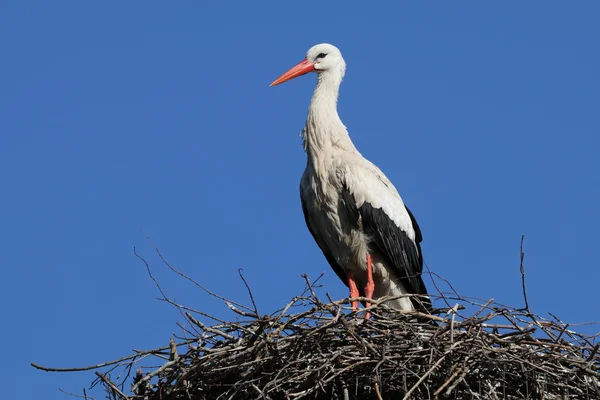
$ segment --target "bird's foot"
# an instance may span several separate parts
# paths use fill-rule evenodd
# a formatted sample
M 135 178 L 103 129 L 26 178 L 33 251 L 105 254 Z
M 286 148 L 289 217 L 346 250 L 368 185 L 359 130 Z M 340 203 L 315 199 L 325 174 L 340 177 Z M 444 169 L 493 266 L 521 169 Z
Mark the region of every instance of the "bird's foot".
M 359 297 L 359 293 L 357 285 L 353 275 L 351 272 L 347 272 L 348 284 L 350 291 L 350 296 L 351 298 L 355 298 Z M 358 301 L 356 300 L 357 301 L 352 301 L 352 311 L 357 313 L 358 309 Z
M 365 297 L 372 299 L 374 293 L 375 285 L 373 277 L 373 270 L 372 259 L 371 255 L 367 252 L 367 282 L 364 289 Z M 370 312 L 366 312 L 366 319 L 370 319 Z M 367 308 L 371 306 L 371 302 L 366 302 L 365 304 Z

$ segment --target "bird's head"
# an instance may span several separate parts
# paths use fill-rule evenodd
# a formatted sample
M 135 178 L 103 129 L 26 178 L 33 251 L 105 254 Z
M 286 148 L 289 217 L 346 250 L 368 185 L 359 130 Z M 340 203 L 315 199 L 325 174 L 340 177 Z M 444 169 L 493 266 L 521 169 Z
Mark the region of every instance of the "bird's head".
M 346 64 L 338 48 L 330 44 L 323 43 L 314 46 L 309 49 L 304 60 L 297 64 L 274 81 L 270 86 L 275 86 L 310 72 L 316 72 L 320 74 L 329 74 L 337 76 L 341 80 L 345 73 Z

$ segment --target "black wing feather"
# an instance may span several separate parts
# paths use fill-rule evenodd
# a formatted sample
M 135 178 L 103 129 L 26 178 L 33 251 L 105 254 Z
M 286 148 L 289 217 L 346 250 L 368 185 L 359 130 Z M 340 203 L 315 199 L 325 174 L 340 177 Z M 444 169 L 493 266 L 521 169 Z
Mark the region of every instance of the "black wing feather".
M 415 244 L 417 248 L 419 256 L 419 272 L 422 272 L 423 268 L 423 260 L 421 247 L 420 243 L 423 241 L 422 233 L 418 224 L 414 216 L 408 207 L 405 204 L 405 207 L 410 217 L 414 231 L 415 231 Z
M 369 203 L 365 201 L 359 209 L 353 195 L 346 186 L 342 191 L 342 198 L 350 215 L 356 218 L 357 223 L 360 216 L 363 231 L 372 239 L 371 245 L 376 247 L 380 253 L 388 258 L 391 266 L 395 267 L 395 271 L 403 285 L 410 294 L 428 294 L 421 275 L 423 268 L 423 260 L 420 245 L 422 234 L 412 213 L 406 208 L 410 216 L 415 232 L 415 243 L 408 237 L 407 233 L 398 227 L 381 208 L 375 208 Z M 426 299 L 413 298 L 413 304 L 419 309 L 427 309 L 431 307 L 431 303 Z

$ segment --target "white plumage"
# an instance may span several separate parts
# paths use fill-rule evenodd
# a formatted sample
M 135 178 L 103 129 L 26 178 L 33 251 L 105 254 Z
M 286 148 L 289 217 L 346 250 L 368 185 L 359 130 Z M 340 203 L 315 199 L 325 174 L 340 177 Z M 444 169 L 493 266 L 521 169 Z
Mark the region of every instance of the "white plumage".
M 421 276 L 423 265 L 420 243 L 423 238 L 414 218 L 403 202 L 396 188 L 376 166 L 361 155 L 352 142 L 337 112 L 337 103 L 339 88 L 345 73 L 346 64 L 339 50 L 331 44 L 319 44 L 309 50 L 305 59 L 273 82 L 273 86 L 309 72 L 317 72 L 317 85 L 311 100 L 306 123 L 302 135 L 307 158 L 307 165 L 300 184 L 302 206 L 308 228 L 333 269 L 349 288 L 351 297 L 363 296 L 374 299 L 384 296 L 397 296 L 405 294 L 415 294 L 426 295 L 426 289 Z M 429 298 L 403 297 L 388 303 L 392 307 L 405 310 L 430 308 Z M 353 309 L 359 305 L 354 301 Z

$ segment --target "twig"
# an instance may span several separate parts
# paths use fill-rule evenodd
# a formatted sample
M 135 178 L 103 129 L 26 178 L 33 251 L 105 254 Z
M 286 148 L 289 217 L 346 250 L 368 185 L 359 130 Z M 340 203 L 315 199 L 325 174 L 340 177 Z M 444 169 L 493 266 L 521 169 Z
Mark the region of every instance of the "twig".
M 82 367 L 64 368 L 60 368 L 46 367 L 38 364 L 34 362 L 30 362 L 32 366 L 37 369 L 50 372 L 74 372 L 98 369 L 108 366 L 120 363 L 125 361 L 132 360 L 147 354 L 153 354 L 162 351 L 170 349 L 170 346 L 166 346 L 155 349 L 146 351 L 139 351 L 135 354 L 124 357 L 111 361 L 88 366 Z M 195 339 L 180 343 L 179 342 L 178 346 L 186 345 L 195 341 Z
M 102 374 L 96 370 L 95 374 L 116 393 L 123 399 L 125 400 L 129 400 L 129 397 L 125 395 L 122 391 L 107 378 Z
M 96 400 L 92 397 L 87 395 L 86 391 L 87 390 L 83 389 L 83 395 L 79 395 L 74 393 L 69 392 L 60 388 L 59 387 L 59 391 L 73 397 L 82 398 L 86 400 L 90 399 L 91 400 Z
M 162 372 L 166 369 L 174 365 L 179 361 L 177 360 L 172 360 L 174 361 L 169 361 L 162 365 L 161 367 L 154 371 L 149 373 L 133 385 L 132 390 L 135 393 L 139 386 L 142 384 L 147 382 L 155 376 Z
M 436 361 L 433 365 L 426 373 L 422 375 L 420 379 L 408 390 L 403 398 L 403 400 L 407 400 L 409 399 L 411 394 L 418 388 L 421 383 L 423 383 L 428 376 L 443 362 L 446 356 L 447 355 L 444 355 Z M 455 345 L 452 345 L 451 349 L 455 348 L 456 343 Z
M 205 287 L 192 278 L 177 269 L 170 264 L 162 254 L 159 249 L 148 236 L 144 235 L 147 240 L 154 249 L 159 257 L 168 268 L 175 273 L 180 276 L 189 281 L 209 295 L 224 301 L 227 301 L 241 308 L 244 308 L 250 311 L 250 309 L 243 305 L 239 303 L 232 301 L 209 290 Z
M 379 385 L 378 382 L 375 382 L 374 385 L 375 390 L 378 400 L 383 400 L 383 398 L 381 394 L 379 389 Z
M 434 396 L 436 399 L 438 395 L 442 392 L 445 387 L 455 379 L 458 374 L 462 372 L 462 368 L 456 368 L 455 364 L 452 368 L 453 368 L 453 372 L 449 378 L 434 392 Z
M 138 254 L 135 246 L 134 245 L 133 250 L 135 257 L 136 257 L 142 261 L 146 268 L 147 272 L 149 276 L 156 286 L 163 297 L 163 299 L 168 299 L 160 284 L 156 278 L 153 275 L 148 262 L 142 256 Z
M 252 304 L 254 313 L 258 318 L 259 314 L 258 309 L 254 299 L 253 294 L 245 278 L 242 273 L 242 269 L 240 268 L 239 267 L 238 272 L 238 273 L 244 284 L 246 288 Z
M 188 319 L 202 330 L 208 332 L 218 335 L 230 340 L 235 340 L 235 337 L 226 333 L 221 330 L 217 329 L 207 326 L 200 321 L 195 318 L 188 312 L 187 311 L 186 315 Z
M 523 250 L 523 244 L 525 235 L 521 235 L 520 248 L 520 269 L 522 285 L 522 289 L 525 305 L 525 310 L 530 314 L 530 310 L 527 296 L 525 279 L 524 256 L 525 254 Z

